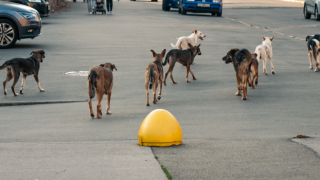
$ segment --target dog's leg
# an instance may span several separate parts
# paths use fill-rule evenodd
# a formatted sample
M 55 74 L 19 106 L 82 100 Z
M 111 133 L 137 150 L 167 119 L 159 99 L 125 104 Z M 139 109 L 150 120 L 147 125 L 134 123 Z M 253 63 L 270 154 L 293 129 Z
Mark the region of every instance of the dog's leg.
M 98 88 L 97 86 L 97 102 L 98 100 L 97 107 L 97 118 L 101 118 L 102 114 L 101 107 L 101 102 L 103 98 L 103 94 L 104 95 L 103 91 L 101 92 L 100 92 L 102 88 Z
M 308 55 L 310 63 L 310 65 L 309 69 L 313 69 L 312 55 L 312 51 L 308 50 Z
M 92 107 L 92 101 L 90 97 L 90 94 L 89 96 L 89 100 L 88 101 L 90 112 L 91 117 L 94 118 L 94 113 Z
M 243 93 L 242 100 L 246 100 L 247 98 L 247 93 L 248 79 L 249 74 L 250 75 L 247 71 L 244 75 L 243 82 L 243 86 L 242 90 L 243 88 Z
M 113 81 L 108 92 L 107 97 L 107 105 L 106 114 L 112 114 L 112 112 L 110 110 L 110 104 L 112 91 L 113 83 Z
M 314 71 L 316 72 L 319 71 L 319 63 L 317 58 L 317 54 L 313 54 L 314 59 L 316 64 L 316 67 Z
M 173 79 L 173 75 L 172 74 L 173 70 L 171 70 L 170 73 L 170 77 L 172 80 L 173 84 L 177 84 L 177 82 Z
M 241 90 L 240 83 L 241 81 L 238 75 L 239 74 L 236 74 L 237 84 L 237 92 L 234 94 L 237 96 L 241 94 Z
M 193 80 L 197 80 L 192 70 L 191 71 L 191 67 L 190 66 L 189 70 L 193 78 Z
M 45 90 L 46 89 L 42 89 L 39 82 L 38 75 L 36 74 L 34 74 L 34 78 L 40 91 L 40 92 L 44 92 Z
M 251 76 L 252 70 L 248 77 L 248 81 L 249 83 L 248 84 L 250 88 L 252 85 Z
M 269 58 L 272 70 L 272 74 L 275 74 L 274 69 L 273 60 L 273 56 L 269 56 Z
M 268 74 L 266 68 L 267 59 L 264 55 L 263 60 L 263 74 L 264 72 L 266 76 Z
M 161 98 L 162 88 L 163 74 L 163 72 L 160 76 L 160 80 L 159 78 L 160 82 L 159 84 L 160 86 L 159 93 L 157 99 L 160 100 Z
M 156 92 L 158 85 L 158 78 L 156 75 L 155 82 L 155 83 L 152 90 L 153 92 L 153 102 L 155 105 L 157 100 L 156 96 Z
M 190 83 L 190 79 L 189 81 L 188 76 L 190 68 L 190 64 L 188 63 L 186 67 L 186 80 L 189 84 Z
M 145 86 L 146 93 L 147 99 L 146 106 L 147 106 L 151 105 L 149 103 L 149 96 L 148 85 L 148 81 L 146 81 Z
M 14 95 L 14 96 L 18 96 L 20 95 L 16 93 L 15 90 L 15 86 L 18 81 L 20 74 L 19 70 L 18 73 L 19 74 L 14 74 L 13 77 L 14 81 L 11 87 L 12 91 Z
M 23 74 L 23 77 L 20 90 L 20 94 L 23 94 L 23 90 L 25 85 L 26 76 L 27 75 Z
M 7 95 L 7 91 L 6 86 L 7 84 L 13 77 L 10 69 L 7 69 L 7 75 L 6 79 L 3 83 L 4 89 L 4 95 Z

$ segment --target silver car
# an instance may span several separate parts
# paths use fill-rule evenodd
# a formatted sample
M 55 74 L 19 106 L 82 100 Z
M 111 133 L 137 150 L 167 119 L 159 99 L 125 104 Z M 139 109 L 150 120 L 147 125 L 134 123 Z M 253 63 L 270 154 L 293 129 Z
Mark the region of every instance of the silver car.
M 37 10 L 33 8 L 23 5 L 15 3 L 4 1 L 0 1 L 0 49 L 12 47 L 18 39 L 32 38 L 33 39 L 41 34 L 41 26 L 42 28 L 41 18 Z
M 312 14 L 314 15 L 317 21 L 320 21 L 320 13 L 319 15 L 320 9 L 320 0 L 305 0 L 304 9 L 304 11 L 303 9 L 305 19 L 310 19 Z

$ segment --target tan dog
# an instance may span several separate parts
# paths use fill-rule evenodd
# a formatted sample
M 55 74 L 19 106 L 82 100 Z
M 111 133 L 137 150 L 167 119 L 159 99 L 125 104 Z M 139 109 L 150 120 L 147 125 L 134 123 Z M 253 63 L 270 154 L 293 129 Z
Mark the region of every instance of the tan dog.
M 149 63 L 146 68 L 145 73 L 145 87 L 147 98 L 146 106 L 149 106 L 149 95 L 148 86 L 149 84 L 149 89 L 152 89 L 153 93 L 153 102 L 155 105 L 157 100 L 156 97 L 156 92 L 158 85 L 160 79 L 160 88 L 158 98 L 159 101 L 161 98 L 162 85 L 163 77 L 163 71 L 162 60 L 165 55 L 166 49 L 164 49 L 160 54 L 155 53 L 152 49 L 151 52 L 153 53 L 154 61 L 153 63 Z
M 18 96 L 18 95 L 15 91 L 15 86 L 18 81 L 20 75 L 20 71 L 23 75 L 22 83 L 21 85 L 20 94 L 23 94 L 23 90 L 25 85 L 25 80 L 27 75 L 31 75 L 33 74 L 35 80 L 40 91 L 40 92 L 44 92 L 45 90 L 41 88 L 38 77 L 38 75 L 40 67 L 40 62 L 43 62 L 43 58 L 45 58 L 45 52 L 41 49 L 39 50 L 35 50 L 31 52 L 32 56 L 28 58 L 15 58 L 7 61 L 1 66 L 0 67 L 0 71 L 4 70 L 6 67 L 7 71 L 7 75 L 6 79 L 3 83 L 4 89 L 4 94 L 7 95 L 6 85 L 13 77 L 14 81 L 11 87 L 14 96 Z
M 259 63 L 257 59 L 255 58 L 257 58 L 257 54 L 255 53 L 253 54 L 251 54 L 251 61 L 250 72 L 251 74 L 249 75 L 248 79 L 249 83 L 248 85 L 254 89 L 255 87 L 253 82 L 255 81 L 255 85 L 259 84 L 258 83 L 258 69 Z M 252 81 L 251 79 L 251 75 L 252 73 Z
M 94 113 L 92 107 L 92 103 L 91 99 L 95 97 L 95 91 L 97 94 L 97 102 L 98 100 L 97 107 L 97 118 L 101 118 L 102 114 L 101 107 L 101 102 L 104 94 L 107 94 L 107 105 L 106 114 L 111 114 L 110 107 L 110 102 L 113 84 L 113 69 L 117 70 L 114 64 L 108 63 L 104 63 L 106 64 L 100 64 L 100 66 L 95 66 L 90 69 L 88 75 L 87 82 L 89 97 L 88 105 L 89 103 L 90 114 L 92 118 L 94 117 Z

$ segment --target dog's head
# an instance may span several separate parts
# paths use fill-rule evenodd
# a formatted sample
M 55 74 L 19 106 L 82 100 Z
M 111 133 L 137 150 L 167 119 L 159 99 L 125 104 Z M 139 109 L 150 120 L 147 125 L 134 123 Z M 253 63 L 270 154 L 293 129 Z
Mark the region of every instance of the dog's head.
M 239 49 L 235 48 L 234 48 L 232 49 L 228 52 L 226 56 L 223 57 L 222 60 L 225 61 L 226 64 L 228 64 L 232 62 L 233 62 L 233 58 L 237 51 L 238 53 Z
M 202 54 L 200 50 L 200 45 L 202 44 L 200 44 L 197 46 L 192 46 L 189 42 L 188 44 L 189 48 L 193 50 L 191 51 L 193 51 L 195 55 L 201 55 Z M 193 48 L 195 49 L 192 49 Z
M 30 53 L 30 56 L 31 54 L 33 58 L 34 58 L 39 62 L 43 62 L 43 58 L 45 58 L 45 54 L 44 56 L 45 52 L 41 49 L 37 50 L 35 50 Z
M 165 48 L 160 54 L 158 54 L 153 50 L 150 51 L 152 52 L 154 59 L 154 61 L 157 61 L 162 62 L 163 57 L 165 56 L 166 50 Z
M 306 41 L 310 41 L 309 40 L 311 36 L 309 35 L 306 37 Z
M 266 45 L 270 45 L 271 47 L 271 42 L 274 38 L 274 36 L 270 37 L 272 38 L 267 37 L 263 37 L 262 35 L 262 41 L 263 39 L 262 43 Z
M 192 33 L 194 33 L 197 37 L 198 39 L 203 40 L 205 40 L 203 39 L 207 36 L 201 33 L 201 32 L 197 30 L 193 30 Z
M 113 72 L 113 69 L 117 70 L 116 66 L 114 64 L 110 63 L 106 63 L 104 64 L 100 64 L 100 66 L 106 68 L 110 68 Z

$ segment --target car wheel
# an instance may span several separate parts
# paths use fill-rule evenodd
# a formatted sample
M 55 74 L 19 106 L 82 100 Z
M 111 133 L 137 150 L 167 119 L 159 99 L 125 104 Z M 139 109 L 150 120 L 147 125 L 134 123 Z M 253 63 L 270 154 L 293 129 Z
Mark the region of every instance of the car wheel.
M 316 5 L 315 10 L 315 17 L 317 21 L 320 21 L 320 16 L 318 11 L 318 7 Z
M 312 14 L 308 13 L 306 4 L 304 7 L 304 15 L 305 19 L 310 19 L 311 15 Z
M 217 16 L 220 17 L 222 16 L 222 9 L 221 12 L 217 13 Z
M 167 11 L 171 10 L 170 9 L 170 7 L 167 7 L 166 4 L 166 0 L 163 0 L 162 5 L 162 10 Z
M 178 12 L 180 15 L 181 13 L 181 9 L 179 5 Z
M 158 0 L 150 0 L 153 2 L 158 2 Z
M 181 13 L 182 15 L 186 15 L 187 13 L 187 12 L 183 7 L 182 5 L 181 9 Z
M 12 47 L 16 43 L 18 36 L 18 32 L 15 24 L 12 22 L 6 19 L 0 19 L 0 49 L 8 48 Z
M 213 17 L 214 15 L 215 17 L 216 13 L 211 13 Z

